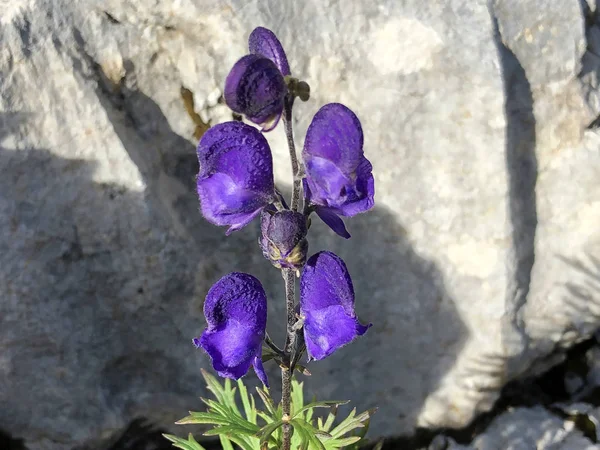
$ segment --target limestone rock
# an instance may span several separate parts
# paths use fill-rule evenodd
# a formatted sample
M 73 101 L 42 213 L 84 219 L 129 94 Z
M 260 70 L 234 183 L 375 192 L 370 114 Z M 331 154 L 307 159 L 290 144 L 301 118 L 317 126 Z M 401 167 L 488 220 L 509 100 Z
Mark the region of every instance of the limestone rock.
M 447 450 L 503 450 L 507 449 L 518 450 L 536 449 L 543 450 L 600 450 L 600 445 L 595 444 L 578 430 L 572 421 L 563 419 L 540 407 L 534 408 L 517 408 L 507 412 L 495 419 L 482 435 L 476 437 L 469 446 L 459 445 L 449 439 Z
M 258 24 L 274 29 L 287 51 L 293 74 L 311 84 L 311 100 L 296 107 L 294 122 L 298 149 L 313 114 L 326 102 L 345 102 L 363 122 L 366 154 L 374 165 L 377 204 L 373 212 L 346 220 L 352 239 L 343 242 L 316 219 L 309 235 L 311 252 L 330 249 L 345 259 L 356 286 L 358 315 L 375 324 L 364 337 L 324 361 L 311 364 L 307 390 L 321 398 L 348 398 L 358 408 L 381 407 L 370 428 L 374 435 L 410 434 L 415 426 L 463 426 L 494 402 L 501 387 L 511 378 L 544 368 L 561 357 L 561 351 L 600 327 L 600 228 L 600 136 L 587 127 L 600 112 L 587 99 L 597 95 L 597 86 L 577 77 L 587 48 L 584 13 L 578 0 L 541 8 L 537 1 L 486 1 L 398 2 L 265 1 L 23 0 L 0 3 L 0 248 L 0 427 L 26 439 L 31 448 L 58 449 L 103 439 L 139 415 L 167 425 L 191 410 L 203 408 L 197 397 L 206 394 L 198 369 L 210 367 L 208 358 L 190 344 L 203 327 L 201 305 L 209 286 L 228 271 L 247 271 L 262 280 L 270 300 L 269 331 L 276 340 L 283 336 L 283 288 L 280 275 L 263 259 L 257 244 L 257 222 L 229 237 L 200 218 L 195 191 L 195 143 L 206 127 L 233 117 L 220 98 L 225 77 L 233 63 L 246 52 L 246 37 Z M 290 190 L 290 170 L 283 131 L 270 132 L 278 186 Z M 268 366 L 274 386 L 278 368 Z

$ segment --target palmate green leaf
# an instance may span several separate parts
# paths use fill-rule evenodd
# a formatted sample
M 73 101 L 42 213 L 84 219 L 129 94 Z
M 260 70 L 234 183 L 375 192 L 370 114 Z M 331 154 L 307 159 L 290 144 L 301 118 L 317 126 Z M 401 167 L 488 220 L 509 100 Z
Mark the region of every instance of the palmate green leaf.
M 203 375 L 211 392 L 216 399 L 201 399 L 207 406 L 207 412 L 191 412 L 177 424 L 208 424 L 216 427 L 206 432 L 206 436 L 219 436 L 223 450 L 233 450 L 238 447 L 244 450 L 275 450 L 281 446 L 283 420 L 281 404 L 276 406 L 267 388 L 257 388 L 256 391 L 265 405 L 266 411 L 257 410 L 254 396 L 249 394 L 242 380 L 238 380 L 236 388 L 228 378 L 222 384 L 213 376 L 203 370 Z M 355 409 L 340 423 L 332 429 L 337 415 L 338 406 L 347 401 L 314 401 L 304 405 L 303 383 L 292 379 L 291 407 L 292 448 L 303 450 L 356 450 L 367 429 L 374 410 L 369 410 L 357 415 Z M 184 450 L 205 450 L 191 437 L 187 440 L 168 435 L 174 446 Z M 316 408 L 331 408 L 326 418 L 318 417 L 315 426 L 312 417 Z M 265 424 L 259 426 L 258 419 Z M 239 394 L 238 405 L 236 401 Z
M 173 435 L 167 434 L 162 434 L 165 438 L 172 442 L 174 447 L 184 450 L 205 450 L 205 448 L 200 445 L 194 438 L 192 434 L 190 433 L 187 440 Z
M 351 412 L 347 418 L 346 418 L 337 426 L 330 432 L 333 437 L 341 437 L 347 433 L 357 428 L 361 428 L 365 427 L 365 422 L 366 424 L 377 409 L 371 409 L 363 412 L 356 416 L 356 407 Z
M 318 427 L 320 430 L 328 432 L 331 428 L 336 417 L 338 408 L 339 407 L 335 406 L 330 409 L 324 424 L 321 417 L 318 418 Z
M 208 389 L 212 392 L 216 399 L 217 403 L 228 409 L 232 412 L 241 417 L 241 414 L 238 408 L 235 398 L 236 389 L 231 387 L 231 379 L 226 378 L 222 386 L 217 379 L 206 371 L 202 369 L 202 374 L 207 384 Z
M 221 425 L 234 425 L 246 430 L 246 434 L 252 435 L 261 428 L 255 423 L 250 422 L 243 417 L 237 408 L 233 409 L 221 404 L 220 404 L 213 400 L 202 399 L 209 408 L 208 413 L 194 413 L 179 422 L 186 421 L 183 423 L 195 423 L 193 418 L 198 417 L 205 420 L 209 414 L 212 419 L 212 422 L 202 422 L 205 423 L 211 423 Z

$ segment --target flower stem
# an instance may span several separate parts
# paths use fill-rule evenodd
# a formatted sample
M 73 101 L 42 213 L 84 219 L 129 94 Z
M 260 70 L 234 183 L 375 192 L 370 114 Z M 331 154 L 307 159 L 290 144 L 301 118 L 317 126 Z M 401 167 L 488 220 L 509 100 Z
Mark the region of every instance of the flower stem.
M 293 179 L 293 189 L 291 201 L 291 209 L 294 211 L 298 211 L 300 194 L 300 180 L 301 182 L 300 171 L 293 136 L 292 113 L 292 109 L 294 97 L 291 95 L 286 95 L 284 102 L 284 108 L 283 119 L 286 137 L 287 139 L 292 169 Z
M 286 338 L 284 349 L 287 367 L 282 367 L 282 409 L 283 417 L 289 420 L 291 413 L 291 384 L 292 372 L 290 368 L 290 359 L 295 331 L 294 332 L 295 318 L 295 272 L 291 269 L 282 269 L 282 274 L 285 284 L 286 309 L 287 315 Z M 289 450 L 291 442 L 291 426 L 284 422 L 283 429 L 282 450 Z

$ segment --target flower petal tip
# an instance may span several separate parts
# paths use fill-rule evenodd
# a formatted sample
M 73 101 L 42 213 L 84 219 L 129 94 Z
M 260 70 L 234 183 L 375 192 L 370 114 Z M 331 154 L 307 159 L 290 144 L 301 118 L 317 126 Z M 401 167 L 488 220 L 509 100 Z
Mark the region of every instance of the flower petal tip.
M 248 42 L 250 53 L 261 55 L 273 61 L 284 76 L 291 74 L 286 54 L 280 41 L 272 31 L 264 27 L 257 27 L 250 33 Z

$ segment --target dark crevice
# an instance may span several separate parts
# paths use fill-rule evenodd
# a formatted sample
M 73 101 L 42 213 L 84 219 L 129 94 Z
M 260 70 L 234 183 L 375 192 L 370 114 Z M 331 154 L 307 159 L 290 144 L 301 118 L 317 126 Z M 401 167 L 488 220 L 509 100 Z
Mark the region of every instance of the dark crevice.
M 596 80 L 600 79 L 600 48 L 597 47 L 599 43 L 594 37 L 594 31 L 598 32 L 599 14 L 598 8 L 600 7 L 600 2 L 596 1 L 596 9 L 592 10 L 586 0 L 579 0 L 584 21 L 585 28 L 586 50 L 581 58 L 580 65 L 580 71 L 577 76 L 581 83 L 582 87 L 582 92 L 585 101 L 590 107 L 590 109 L 594 109 L 594 98 L 600 86 L 585 81 L 584 78 L 592 72 L 596 72 Z M 598 116 L 587 125 L 586 129 L 592 130 L 600 127 L 600 116 Z
M 109 21 L 111 23 L 117 25 L 115 24 L 120 24 L 121 22 L 108 12 L 104 10 L 104 14 Z
M 27 450 L 24 444 L 23 439 L 16 438 L 12 436 L 7 432 L 1 429 L 0 430 L 0 449 L 5 450 Z
M 493 4 L 489 7 L 494 29 L 494 38 L 498 53 L 505 96 L 504 109 L 506 122 L 505 157 L 508 185 L 509 218 L 512 226 L 513 256 L 514 260 L 509 265 L 512 269 L 507 288 L 506 309 L 510 314 L 510 322 L 505 325 L 509 327 L 505 333 L 506 337 L 514 337 L 516 332 L 520 334 L 522 349 L 526 348 L 528 338 L 525 332 L 521 310 L 525 304 L 528 296 L 535 257 L 535 239 L 537 223 L 536 185 L 538 176 L 536 150 L 536 122 L 533 111 L 533 97 L 530 84 L 524 69 L 516 56 L 505 44 L 502 39 L 500 24 L 494 12 Z M 519 372 L 518 368 L 509 368 L 509 372 Z

